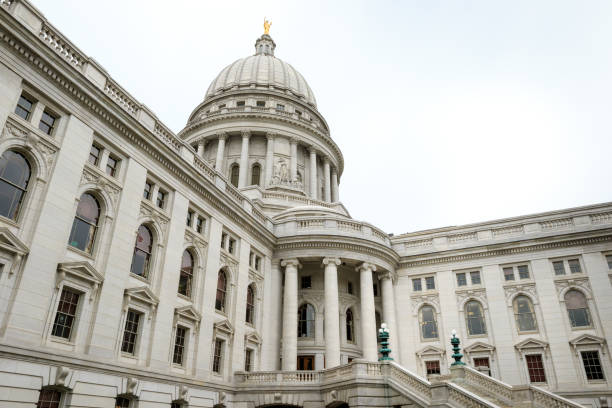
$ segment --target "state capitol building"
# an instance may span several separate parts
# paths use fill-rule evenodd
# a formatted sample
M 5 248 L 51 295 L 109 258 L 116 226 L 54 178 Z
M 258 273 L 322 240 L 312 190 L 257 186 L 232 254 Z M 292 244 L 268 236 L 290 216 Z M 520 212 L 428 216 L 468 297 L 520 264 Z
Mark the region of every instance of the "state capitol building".
M 267 31 L 256 40 L 253 54 L 229 64 L 212 80 L 203 100 L 188 116 L 186 125 L 177 135 L 63 34 L 26 0 L 0 0 L 0 407 L 214 408 L 479 407 L 595 408 L 612 406 L 612 368 L 609 343 L 612 339 L 612 203 L 602 204 L 392 236 L 373 225 L 351 218 L 339 191 L 345 162 L 307 81 L 293 66 L 276 57 L 276 44 Z M 377 334 L 384 322 L 388 330 L 392 360 L 379 360 L 383 346 Z M 460 344 L 453 350 L 449 341 L 454 329 Z

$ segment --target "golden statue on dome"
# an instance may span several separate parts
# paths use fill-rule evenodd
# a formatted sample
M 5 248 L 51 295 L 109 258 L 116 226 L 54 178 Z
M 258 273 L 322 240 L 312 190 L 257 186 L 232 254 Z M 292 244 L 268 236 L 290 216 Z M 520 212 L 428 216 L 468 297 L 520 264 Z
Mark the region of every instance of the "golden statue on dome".
M 269 35 L 270 26 L 273 24 L 265 18 L 264 19 L 264 25 L 263 23 L 264 29 L 264 35 Z

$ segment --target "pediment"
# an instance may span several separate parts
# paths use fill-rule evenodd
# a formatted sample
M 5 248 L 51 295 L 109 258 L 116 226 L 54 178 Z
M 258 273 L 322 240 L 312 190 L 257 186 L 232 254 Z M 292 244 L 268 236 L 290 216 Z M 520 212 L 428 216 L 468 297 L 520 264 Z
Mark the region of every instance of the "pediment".
M 98 285 L 103 282 L 104 278 L 89 262 L 83 261 L 78 261 L 74 262 L 69 262 L 59 263 L 57 269 L 58 274 L 63 278 L 66 276 L 70 276 L 82 280 L 86 281 L 94 285 Z
M 544 349 L 548 348 L 549 344 L 546 342 L 539 340 L 531 338 L 529 338 L 519 343 L 514 346 L 517 350 L 534 349 Z
M 445 354 L 446 350 L 433 346 L 427 346 L 420 350 L 415 353 L 420 357 L 427 355 L 441 355 Z
M 482 342 L 476 342 L 464 348 L 465 353 L 487 352 L 493 352 L 495 349 L 495 347 L 489 344 Z
M 29 248 L 11 231 L 6 227 L 0 227 L 0 249 L 4 250 L 7 252 L 23 256 L 29 252 Z
M 197 312 L 193 306 L 184 306 L 186 307 L 175 308 L 175 314 L 188 320 L 199 322 L 201 319 L 201 315 Z
M 601 345 L 605 344 L 606 340 L 603 338 L 596 336 L 588 334 L 584 334 L 574 339 L 569 342 L 574 347 L 582 345 Z
M 125 290 L 125 296 L 136 299 L 148 304 L 155 306 L 159 303 L 159 300 L 155 294 L 146 286 L 131 288 Z
M 223 320 L 215 323 L 213 328 L 217 331 L 225 333 L 229 335 L 233 335 L 234 331 L 234 329 L 230 322 L 226 319 Z
M 261 344 L 262 342 L 262 340 L 258 333 L 255 331 L 253 331 L 245 335 L 245 341 L 246 343 L 250 343 Z

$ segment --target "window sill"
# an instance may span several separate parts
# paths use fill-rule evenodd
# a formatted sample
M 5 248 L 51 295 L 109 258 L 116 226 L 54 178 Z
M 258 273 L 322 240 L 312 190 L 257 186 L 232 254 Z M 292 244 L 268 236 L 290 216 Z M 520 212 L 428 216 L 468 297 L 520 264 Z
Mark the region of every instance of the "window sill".
M 131 272 L 130 273 L 130 277 L 137 279 L 147 284 L 150 284 L 150 281 L 146 278 L 139 275 L 135 274 Z
M 576 327 L 571 327 L 571 330 L 574 331 L 595 330 L 594 326 L 590 325 L 592 326 Z
M 488 338 L 488 334 L 469 335 L 468 333 L 467 337 L 470 338 Z
M 182 294 L 178 293 L 177 294 L 178 298 L 186 301 L 190 303 L 194 303 L 193 302 L 192 298 Z
M 15 221 L 4 216 L 0 215 L 0 222 L 5 223 L 12 227 L 19 228 L 21 228 L 20 227 L 19 223 Z
M 74 346 L 75 344 L 73 341 L 67 340 L 63 338 L 51 335 L 49 339 L 52 342 L 61 344 L 69 346 Z
M 95 259 L 93 255 L 90 253 L 81 250 L 68 244 L 67 247 L 69 250 L 79 255 L 87 258 L 91 260 L 93 260 Z

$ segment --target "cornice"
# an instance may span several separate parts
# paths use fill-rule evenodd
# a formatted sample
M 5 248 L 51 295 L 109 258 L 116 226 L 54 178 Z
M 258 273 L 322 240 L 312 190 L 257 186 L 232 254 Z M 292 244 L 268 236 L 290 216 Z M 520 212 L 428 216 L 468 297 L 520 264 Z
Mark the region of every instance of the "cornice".
M 505 247 L 493 246 L 483 246 L 475 248 L 466 248 L 474 252 L 464 253 L 456 250 L 452 251 L 442 251 L 435 253 L 430 253 L 425 255 L 409 256 L 402 257 L 399 263 L 399 268 L 406 268 L 426 265 L 430 265 L 466 261 L 476 259 L 504 256 L 568 247 L 597 244 L 601 243 L 612 242 L 612 229 L 607 229 L 603 231 L 595 231 L 605 235 L 578 237 L 569 237 L 562 239 L 552 241 L 551 238 L 544 238 L 549 242 L 536 242 L 539 240 L 531 240 L 531 244 L 518 246 L 516 242 Z
M 165 167 L 178 179 L 198 193 L 213 206 L 249 232 L 272 245 L 275 239 L 274 235 L 263 226 L 253 215 L 249 214 L 229 197 L 223 200 L 219 199 L 218 195 L 228 195 L 218 189 L 215 184 L 197 171 L 194 166 L 189 166 L 176 150 L 172 149 L 115 102 L 102 102 L 110 97 L 105 94 L 59 56 L 42 44 L 38 38 L 24 28 L 6 13 L 0 13 L 3 23 L 0 27 L 0 43 L 21 58 L 39 74 L 65 92 L 75 101 L 98 117 L 121 135 L 130 140 L 134 146 L 139 148 Z M 19 32 L 20 36 L 31 37 L 27 40 L 19 38 L 17 34 L 9 32 L 11 28 Z M 38 46 L 37 52 L 29 45 Z M 219 190 L 216 195 L 210 192 Z M 79 117 L 78 112 L 71 113 Z

